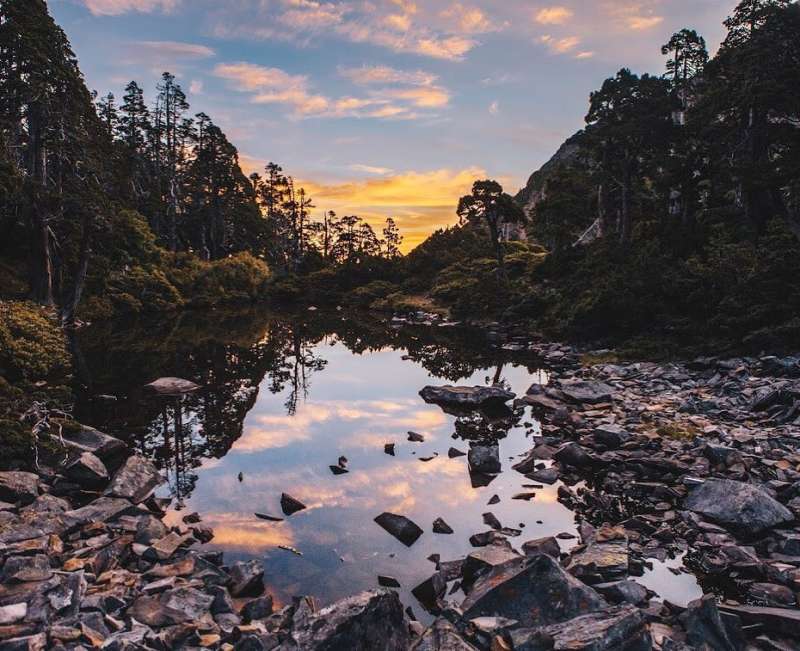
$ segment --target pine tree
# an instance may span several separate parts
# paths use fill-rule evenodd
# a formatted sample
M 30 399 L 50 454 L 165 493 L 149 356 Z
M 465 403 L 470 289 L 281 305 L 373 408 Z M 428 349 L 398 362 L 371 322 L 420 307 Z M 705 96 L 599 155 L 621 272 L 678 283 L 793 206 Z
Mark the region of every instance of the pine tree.
M 400 232 L 394 219 L 387 218 L 382 232 L 385 249 L 385 256 L 389 259 L 397 259 L 400 255 L 400 247 L 403 241 L 403 237 Z

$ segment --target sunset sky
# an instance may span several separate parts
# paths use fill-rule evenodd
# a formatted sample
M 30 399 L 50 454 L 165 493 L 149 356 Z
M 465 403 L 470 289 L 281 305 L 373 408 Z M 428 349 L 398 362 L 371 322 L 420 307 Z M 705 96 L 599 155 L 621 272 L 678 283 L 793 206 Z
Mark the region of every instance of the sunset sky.
M 662 72 L 660 48 L 678 28 L 692 27 L 704 35 L 713 53 L 723 35 L 722 21 L 737 3 L 733 0 L 688 0 L 594 1 L 475 0 L 49 0 L 51 10 L 70 38 L 90 88 L 120 96 L 125 83 L 136 78 L 152 98 L 154 84 L 163 69 L 176 73 L 195 112 L 206 111 L 239 149 L 243 167 L 249 173 L 272 159 L 303 183 L 320 209 L 360 215 L 375 223 L 393 215 L 406 236 L 406 250 L 438 226 L 453 223 L 456 201 L 479 176 L 497 178 L 513 195 L 531 173 L 551 156 L 562 141 L 582 126 L 589 93 L 624 65 L 637 72 Z

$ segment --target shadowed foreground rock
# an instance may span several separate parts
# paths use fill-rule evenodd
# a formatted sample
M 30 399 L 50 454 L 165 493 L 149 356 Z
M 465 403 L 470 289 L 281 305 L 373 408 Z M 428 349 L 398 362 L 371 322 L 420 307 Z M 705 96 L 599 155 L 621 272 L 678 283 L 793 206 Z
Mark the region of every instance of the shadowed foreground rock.
M 332 651 L 357 650 L 406 651 L 410 642 L 408 623 L 401 603 L 397 594 L 389 590 L 377 590 L 363 593 L 336 603 L 319 611 L 308 618 L 290 634 L 290 638 L 278 647 L 279 651 L 301 650 Z
M 416 524 L 405 516 L 385 512 L 375 518 L 374 521 L 385 530 L 405 545 L 410 548 L 422 534 L 423 530 Z

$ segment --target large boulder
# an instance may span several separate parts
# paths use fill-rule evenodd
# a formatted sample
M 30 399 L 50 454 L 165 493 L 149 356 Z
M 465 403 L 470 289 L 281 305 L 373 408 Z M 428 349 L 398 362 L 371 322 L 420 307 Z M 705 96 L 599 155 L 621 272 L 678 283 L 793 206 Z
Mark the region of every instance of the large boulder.
M 66 477 L 80 485 L 88 488 L 99 487 L 106 483 L 109 477 L 107 468 L 97 456 L 90 452 L 84 452 L 66 463 L 64 470 Z
M 63 513 L 64 521 L 67 528 L 73 530 L 94 522 L 105 522 L 118 517 L 133 509 L 132 503 L 127 499 L 107 497 L 101 497 L 85 506 Z
M 292 631 L 290 637 L 278 647 L 278 651 L 305 649 L 316 651 L 338 651 L 346 649 L 380 649 L 384 651 L 407 651 L 410 641 L 410 636 L 404 610 L 397 594 L 389 590 L 377 590 L 363 593 L 337 602 L 303 619 Z
M 518 629 L 510 633 L 516 651 L 544 651 L 550 649 L 562 651 L 649 651 L 653 648 L 650 634 L 646 627 L 643 613 L 634 606 L 627 604 L 606 610 L 579 616 L 564 622 L 549 626 L 543 629 Z
M 230 570 L 230 577 L 229 586 L 230 592 L 233 597 L 257 597 L 264 593 L 264 585 L 263 580 L 264 572 L 263 563 L 258 560 L 252 560 L 250 561 L 241 561 L 234 563 Z
M 495 405 L 501 405 L 513 399 L 517 395 L 500 387 L 476 386 L 472 387 L 460 386 L 426 386 L 420 391 L 420 395 L 426 403 L 445 405 L 473 409 Z
M 374 521 L 385 530 L 405 545 L 410 548 L 422 534 L 423 530 L 415 523 L 405 516 L 384 512 L 375 518 Z
M 708 479 L 702 484 L 694 488 L 685 502 L 686 508 L 700 514 L 721 525 L 738 530 L 745 534 L 754 535 L 778 525 L 790 522 L 794 519 L 792 512 L 773 498 L 761 488 L 742 482 L 723 479 Z
M 138 455 L 133 455 L 127 459 L 123 466 L 115 473 L 109 486 L 106 490 L 106 494 L 114 497 L 125 498 L 137 504 L 148 498 L 157 487 L 163 483 L 163 476 L 151 461 Z
M 594 404 L 612 401 L 614 389 L 610 386 L 602 382 L 588 381 L 575 379 L 564 382 L 561 386 L 561 391 L 565 398 L 574 403 L 583 403 Z
M 128 448 L 123 441 L 88 426 L 82 425 L 76 430 L 64 431 L 61 441 L 75 453 L 90 452 L 100 459 L 106 466 L 112 469 L 116 468 L 126 455 Z
M 8 471 L 4 472 L 0 472 L 0 501 L 14 503 L 19 502 L 27 505 L 38 497 L 40 480 L 36 474 L 27 472 L 17 471 Z
M 502 471 L 498 444 L 492 444 L 490 445 L 475 445 L 469 449 L 468 460 L 470 471 L 479 473 L 490 474 L 498 474 Z
M 411 646 L 411 651 L 477 651 L 475 647 L 460 636 L 457 629 L 446 619 L 440 617 L 425 631 L 419 640 Z
M 522 562 L 514 561 L 496 568 L 480 579 L 462 604 L 465 619 L 487 616 L 494 616 L 517 620 L 522 627 L 539 627 L 559 623 L 581 615 L 599 610 L 607 606 L 605 600 L 596 592 L 564 571 L 555 559 L 543 554 Z

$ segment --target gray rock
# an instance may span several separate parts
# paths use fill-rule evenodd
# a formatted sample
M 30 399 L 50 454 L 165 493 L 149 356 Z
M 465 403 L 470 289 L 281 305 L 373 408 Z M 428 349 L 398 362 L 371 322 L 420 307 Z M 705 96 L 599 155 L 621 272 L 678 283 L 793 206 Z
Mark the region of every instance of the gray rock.
M 599 382 L 580 380 L 575 379 L 564 382 L 561 386 L 561 392 L 570 402 L 594 404 L 612 401 L 614 389 L 605 383 Z
M 609 449 L 617 449 L 631 438 L 631 434 L 618 425 L 614 424 L 603 424 L 596 427 L 593 432 L 593 440 Z
M 115 473 L 105 494 L 115 497 L 126 498 L 137 504 L 148 498 L 157 487 L 163 483 L 163 476 L 151 461 L 138 455 L 133 455 L 127 459 L 121 468 Z
M 551 536 L 527 541 L 522 545 L 522 551 L 527 556 L 535 556 L 541 554 L 545 554 L 554 558 L 558 559 L 560 555 L 560 547 L 556 538 Z
M 415 523 L 404 516 L 385 512 L 373 519 L 377 524 L 408 547 L 412 546 L 424 531 Z
M 63 443 L 74 452 L 80 453 L 85 452 L 93 453 L 109 468 L 115 468 L 127 453 L 128 447 L 123 441 L 90 427 L 82 426 L 78 431 L 63 432 Z
M 552 485 L 559 479 L 559 472 L 557 468 L 553 467 L 540 469 L 526 475 L 531 479 L 545 484 Z
M 279 651 L 302 649 L 318 651 L 332 651 L 364 649 L 379 649 L 383 651 L 407 651 L 410 640 L 407 621 L 397 593 L 389 590 L 378 590 L 363 593 L 335 603 L 315 613 L 297 625 L 291 633 L 291 640 L 280 644 Z
M 101 460 L 91 452 L 83 452 L 77 457 L 68 462 L 65 468 L 65 473 L 66 477 L 82 486 L 91 487 L 96 487 L 101 486 L 107 482 L 109 477 L 108 470 Z
M 588 584 L 605 582 L 623 578 L 628 574 L 629 564 L 627 536 L 621 528 L 604 527 L 584 545 L 573 550 L 566 570 Z
M 494 569 L 512 562 L 521 562 L 524 558 L 512 549 L 506 547 L 495 545 L 488 545 L 469 554 L 464 561 L 462 571 L 464 581 L 468 584 L 472 584 L 476 579 Z
M 144 386 L 145 390 L 149 391 L 158 395 L 169 396 L 178 396 L 190 393 L 195 392 L 201 388 L 198 384 L 184 379 L 172 377 L 162 377 Z
M 167 527 L 160 519 L 150 515 L 144 515 L 138 521 L 136 528 L 134 542 L 149 546 L 155 541 L 160 539 L 167 535 L 168 531 Z
M 741 632 L 736 619 L 727 618 L 723 619 L 717 607 L 715 597 L 709 594 L 689 603 L 687 609 L 681 616 L 681 620 L 687 633 L 687 641 L 695 646 L 713 651 L 738 651 L 744 648 L 744 643 Z
M 264 589 L 263 577 L 264 573 L 263 565 L 260 561 L 254 560 L 249 561 L 242 561 L 234 563 L 230 571 L 230 581 L 229 586 L 230 592 L 233 597 L 254 597 L 259 596 L 263 593 Z
M 437 518 L 433 523 L 433 532 L 439 534 L 453 534 L 454 532 L 452 528 L 441 518 Z
M 435 620 L 431 626 L 424 632 L 420 639 L 411 646 L 410 651 L 477 651 L 477 648 L 462 638 L 459 634 L 457 629 L 445 618 L 440 618 Z
M 0 500 L 15 503 L 30 504 L 39 494 L 39 489 L 40 481 L 38 476 L 33 473 L 18 471 L 6 471 L 0 473 Z
M 571 619 L 579 615 L 599 610 L 607 606 L 604 599 L 596 592 L 564 571 L 554 559 L 546 555 L 538 555 L 519 564 L 515 563 L 500 566 L 480 579 L 462 604 L 465 619 L 483 616 L 498 616 L 518 620 L 522 627 L 546 626 Z
M 28 609 L 27 604 L 24 602 L 3 606 L 0 607 L 0 625 L 4 625 L 13 624 L 25 619 Z
M 491 445 L 477 445 L 473 446 L 469 449 L 468 458 L 469 466 L 471 472 L 475 472 L 489 474 L 497 474 L 501 472 L 501 465 L 499 457 L 499 445 L 495 444 Z
M 48 557 L 40 554 L 32 556 L 12 556 L 7 559 L 3 567 L 2 578 L 3 582 L 13 581 L 17 583 L 43 581 L 49 579 L 53 574 Z
M 273 599 L 271 595 L 266 595 L 249 601 L 241 610 L 241 616 L 245 622 L 250 622 L 265 619 L 271 615 L 273 611 Z
M 640 605 L 648 598 L 648 592 L 645 587 L 633 580 L 624 580 L 622 581 L 611 582 L 593 585 L 594 589 L 611 602 L 617 604 L 625 602 L 635 605 Z
M 280 500 L 282 510 L 285 515 L 290 516 L 297 512 L 298 512 L 307 508 L 305 504 L 289 495 L 285 493 L 282 493 Z
M 552 457 L 561 464 L 582 468 L 589 467 L 594 463 L 593 458 L 580 444 L 573 442 L 568 442 L 561 445 Z
M 105 522 L 113 519 L 134 508 L 129 500 L 120 498 L 101 497 L 87 505 L 64 513 L 64 520 L 68 529 L 76 529 L 92 522 Z
M 744 533 L 754 535 L 775 526 L 793 521 L 794 517 L 792 513 L 763 490 L 752 485 L 737 481 L 721 479 L 708 479 L 701 485 L 694 488 L 685 502 L 686 508 L 700 514 L 721 525 L 739 530 Z
M 440 610 L 441 600 L 445 595 L 447 587 L 447 577 L 443 571 L 438 571 L 415 587 L 411 591 L 414 596 L 425 609 L 430 612 L 437 612 Z
M 554 641 L 554 649 L 558 651 L 615 651 L 624 649 L 626 651 L 650 651 L 652 647 L 651 637 L 645 625 L 643 612 L 628 603 L 600 612 L 583 615 L 565 622 L 546 627 L 543 631 Z M 526 648 L 516 644 L 515 632 L 512 631 L 512 638 L 515 642 L 515 651 Z
M 513 399 L 515 394 L 499 387 L 476 386 L 472 387 L 460 386 L 443 386 L 439 387 L 427 386 L 420 391 L 420 395 L 426 403 L 447 405 L 473 409 L 492 405 L 503 404 Z
M 748 591 L 750 597 L 761 605 L 779 607 L 793 607 L 797 605 L 797 600 L 793 591 L 787 587 L 779 584 L 757 582 L 750 585 Z

